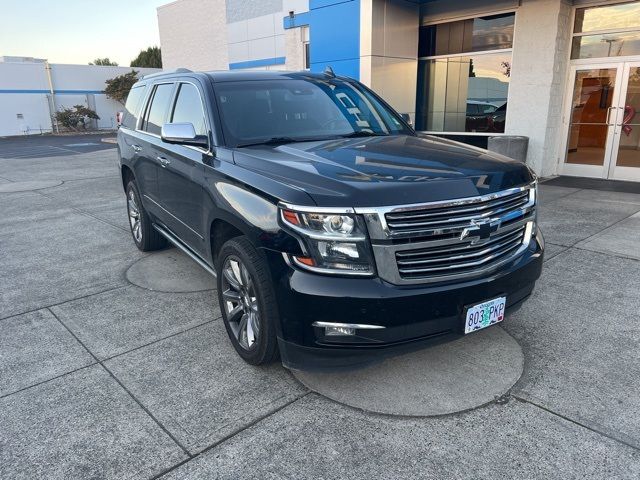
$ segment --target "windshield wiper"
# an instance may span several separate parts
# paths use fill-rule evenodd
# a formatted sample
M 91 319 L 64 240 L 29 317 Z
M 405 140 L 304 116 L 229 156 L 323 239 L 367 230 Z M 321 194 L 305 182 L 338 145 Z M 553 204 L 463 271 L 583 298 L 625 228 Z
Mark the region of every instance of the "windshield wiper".
M 265 145 L 278 145 L 288 143 L 311 141 L 307 139 L 288 137 L 273 137 L 268 139 L 255 142 L 238 144 L 237 147 L 239 148 L 252 146 Z
M 348 134 L 341 135 L 338 137 L 343 138 L 351 138 L 364 137 L 383 136 L 387 136 L 390 134 L 384 133 L 378 133 L 361 130 L 359 131 L 355 131 Z

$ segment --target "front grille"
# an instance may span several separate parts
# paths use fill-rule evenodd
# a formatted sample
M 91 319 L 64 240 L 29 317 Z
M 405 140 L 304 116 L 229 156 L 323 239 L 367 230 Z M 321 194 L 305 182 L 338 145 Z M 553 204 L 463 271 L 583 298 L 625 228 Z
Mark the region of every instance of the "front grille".
M 486 274 L 520 255 L 529 243 L 535 222 L 535 188 L 531 185 L 482 196 L 460 199 L 452 201 L 364 210 L 359 211 L 365 215 L 379 274 L 383 279 L 396 284 L 412 284 L 466 280 Z
M 490 218 L 510 216 L 510 220 L 517 220 L 517 213 L 530 202 L 529 189 L 494 198 L 490 198 L 483 201 L 481 196 L 474 201 L 460 201 L 458 205 L 453 202 L 443 206 L 436 204 L 422 208 L 388 213 L 384 216 L 391 236 L 396 237 L 436 236 L 442 239 L 459 237 L 464 228 L 470 226 L 472 221 Z
M 522 226 L 509 231 L 492 236 L 486 243 L 475 245 L 468 241 L 455 246 L 451 245 L 413 250 L 405 250 L 396 252 L 396 260 L 400 277 L 404 279 L 420 279 L 428 276 L 434 278 L 455 274 L 472 273 L 476 270 L 485 269 L 498 262 L 522 245 L 524 238 L 526 227 Z

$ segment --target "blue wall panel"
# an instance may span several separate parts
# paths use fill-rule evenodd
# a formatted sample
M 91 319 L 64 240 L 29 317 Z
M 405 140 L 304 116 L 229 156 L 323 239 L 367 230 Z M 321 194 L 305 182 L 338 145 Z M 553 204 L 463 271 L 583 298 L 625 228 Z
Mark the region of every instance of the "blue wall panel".
M 322 72 L 327 66 L 331 66 L 336 74 L 359 79 L 360 57 L 360 0 L 310 0 L 310 11 L 295 16 L 293 20 L 286 16 L 283 21 L 285 29 L 305 25 L 309 25 L 311 72 Z

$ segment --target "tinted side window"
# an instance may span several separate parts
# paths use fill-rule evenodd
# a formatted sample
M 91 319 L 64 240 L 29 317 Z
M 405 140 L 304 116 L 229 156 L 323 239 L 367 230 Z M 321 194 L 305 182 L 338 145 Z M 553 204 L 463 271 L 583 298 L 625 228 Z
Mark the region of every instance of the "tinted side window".
M 147 112 L 146 118 L 144 123 L 143 130 L 153 134 L 160 135 L 162 126 L 165 122 L 166 116 L 171 99 L 174 85 L 172 84 L 158 84 L 155 88 L 151 104 Z
M 131 89 L 126 100 L 125 110 L 122 122 L 122 126 L 132 130 L 136 128 L 138 118 L 139 114 L 140 104 L 145 92 L 145 88 L 144 84 Z
M 194 85 L 186 83 L 181 83 L 171 119 L 171 123 L 182 123 L 187 122 L 193 124 L 197 135 L 207 135 L 207 131 L 202 103 L 198 89 Z

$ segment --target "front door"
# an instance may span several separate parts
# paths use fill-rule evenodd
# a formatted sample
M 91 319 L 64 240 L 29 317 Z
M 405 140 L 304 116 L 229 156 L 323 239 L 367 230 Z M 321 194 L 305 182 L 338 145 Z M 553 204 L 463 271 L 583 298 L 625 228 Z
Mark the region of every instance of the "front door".
M 572 66 L 571 77 L 572 89 L 568 113 L 569 125 L 564 162 L 561 169 L 561 174 L 635 181 L 640 181 L 640 63 L 618 63 Z

